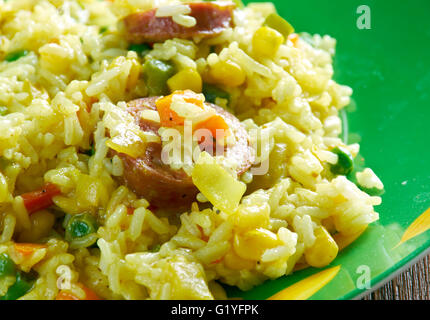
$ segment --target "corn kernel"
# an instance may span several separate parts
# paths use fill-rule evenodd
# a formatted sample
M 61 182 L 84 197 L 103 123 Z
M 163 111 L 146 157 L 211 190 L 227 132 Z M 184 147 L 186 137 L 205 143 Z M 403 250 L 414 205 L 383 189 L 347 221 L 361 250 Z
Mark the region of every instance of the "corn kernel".
M 83 209 L 90 209 L 99 205 L 103 205 L 107 203 L 108 199 L 108 192 L 105 186 L 101 182 L 100 180 L 88 175 L 81 174 L 78 181 L 76 188 L 76 196 L 79 207 Z
M 212 66 L 209 72 L 210 77 L 216 82 L 218 82 L 230 87 L 236 87 L 241 85 L 245 82 L 246 78 L 245 73 L 239 65 L 231 61 L 222 61 L 220 60 Z
M 186 69 L 179 72 L 170 78 L 167 82 L 169 88 L 171 92 L 179 90 L 185 90 L 189 89 L 199 94 L 202 90 L 202 79 L 200 75 L 196 70 L 192 69 Z
M 270 220 L 270 208 L 269 204 L 265 203 L 263 205 L 249 206 L 242 205 L 240 206 L 236 216 L 236 224 L 238 228 L 242 229 L 246 229 L 248 230 L 260 227 L 268 227 Z
M 265 250 L 271 248 L 275 247 L 281 244 L 280 240 L 277 237 L 277 235 L 270 231 L 262 228 L 258 228 L 247 232 L 243 234 L 236 234 L 234 238 L 233 247 L 235 252 L 240 258 L 245 259 L 256 261 L 260 259 Z
M 227 268 L 234 270 L 249 270 L 251 269 L 255 266 L 255 262 L 250 260 L 240 258 L 239 256 L 232 251 L 229 251 L 224 257 L 224 263 Z
M 131 59 L 132 64 L 127 81 L 127 85 L 126 85 L 128 90 L 132 90 L 136 86 L 139 79 L 142 68 L 142 65 L 138 63 L 139 62 L 135 59 Z
M 253 51 L 256 56 L 271 57 L 275 55 L 279 48 L 281 44 L 285 42 L 285 39 L 283 35 L 277 31 L 271 28 L 267 27 L 260 27 L 255 33 L 252 40 L 253 47 Z
M 316 237 L 316 240 L 313 246 L 305 250 L 305 259 L 307 263 L 311 266 L 320 268 L 329 265 L 336 257 L 338 253 L 338 246 L 334 240 L 325 228 L 321 226 L 321 227 L 316 228 L 314 232 Z

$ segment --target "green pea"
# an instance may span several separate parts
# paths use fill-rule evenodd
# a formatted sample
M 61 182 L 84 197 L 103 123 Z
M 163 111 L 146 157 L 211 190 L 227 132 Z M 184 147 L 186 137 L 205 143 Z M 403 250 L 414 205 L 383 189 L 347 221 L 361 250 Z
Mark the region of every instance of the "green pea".
M 102 26 L 101 28 L 100 26 L 99 34 L 102 34 L 108 31 L 110 29 L 106 26 Z
M 383 189 L 379 189 L 375 187 L 373 188 L 368 188 L 364 187 L 357 183 L 357 186 L 364 192 L 371 196 L 380 196 L 384 194 L 385 192 L 385 190 Z
M 32 289 L 34 283 L 34 279 L 33 279 L 29 276 L 20 272 L 19 271 L 16 275 L 16 280 L 14 284 L 10 287 L 9 288 L 6 294 L 2 297 L 0 297 L 0 300 L 16 300 L 24 295 Z
M 241 8 L 241 9 L 245 8 L 245 6 L 242 0 L 232 0 L 233 2 L 234 3 L 235 3 L 237 8 Z
M 2 277 L 14 275 L 16 270 L 15 265 L 15 264 L 9 256 L 5 253 L 4 253 L 0 255 L 0 278 Z
M 330 151 L 338 155 L 338 159 L 337 163 L 331 166 L 331 172 L 336 175 L 347 175 L 352 172 L 353 168 L 354 168 L 353 163 L 353 158 L 351 154 L 347 149 L 341 147 L 337 147 Z
M 4 116 L 8 114 L 8 108 L 4 106 L 0 106 L 0 116 Z
M 175 69 L 170 63 L 160 60 L 152 59 L 147 61 L 144 65 L 144 73 L 143 71 L 144 80 L 147 86 L 149 95 L 152 96 L 166 95 L 170 93 L 167 84 L 167 80 L 175 74 Z
M 203 93 L 207 102 L 214 103 L 215 103 L 216 99 L 217 98 L 221 98 L 230 101 L 230 94 L 225 91 L 215 86 L 207 84 L 203 84 Z
M 143 58 L 144 57 L 152 50 L 149 44 L 142 43 L 144 44 L 131 44 L 128 48 L 129 51 L 135 51 L 139 56 Z
M 94 217 L 88 213 L 84 213 L 68 217 L 66 215 L 66 224 L 65 228 L 66 230 L 65 239 L 68 241 L 72 241 L 81 238 L 89 236 L 91 234 L 96 233 L 98 225 Z M 89 244 L 92 245 L 93 243 Z
M 9 62 L 17 61 L 19 59 L 25 56 L 30 52 L 26 50 L 19 50 L 10 53 L 6 55 L 5 60 Z
M 95 153 L 95 148 L 94 144 L 92 144 L 89 150 L 85 150 L 83 153 L 89 156 L 93 156 Z
M 287 21 L 277 14 L 275 13 L 271 13 L 266 19 L 264 23 L 265 26 L 269 27 L 278 31 L 279 32 L 286 38 L 295 31 L 291 24 L 287 22 Z
M 159 252 L 161 247 L 161 246 L 162 245 L 158 244 L 156 245 L 151 248 L 150 249 L 149 251 L 153 253 Z

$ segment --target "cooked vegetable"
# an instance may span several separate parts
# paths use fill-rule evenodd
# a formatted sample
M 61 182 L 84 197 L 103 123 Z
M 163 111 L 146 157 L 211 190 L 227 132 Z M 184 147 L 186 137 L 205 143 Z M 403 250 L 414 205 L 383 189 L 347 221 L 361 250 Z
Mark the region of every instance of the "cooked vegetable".
M 283 35 L 285 39 L 291 34 L 294 32 L 294 28 L 292 27 L 290 23 L 289 23 L 279 15 L 275 13 L 271 13 L 266 19 L 264 23 L 264 25 L 273 29 L 277 31 Z
M 266 249 L 272 248 L 281 245 L 281 241 L 277 237 L 277 235 L 270 231 L 266 229 L 262 228 L 258 228 L 253 230 L 248 231 L 243 234 L 236 234 L 234 238 L 233 245 L 234 251 L 240 258 L 245 259 L 257 261 L 259 260 Z
M 19 253 L 25 256 L 31 255 L 32 254 L 37 250 L 42 249 L 47 247 L 48 246 L 43 244 L 27 243 L 15 243 L 14 246 L 15 250 Z
M 364 187 L 359 184 L 356 185 L 360 188 L 359 189 L 371 196 L 381 196 L 385 193 L 385 189 L 379 189 L 375 187 L 373 188 L 368 188 Z
M 204 84 L 203 87 L 203 93 L 207 102 L 214 103 L 216 103 L 216 98 L 226 99 L 226 100 L 230 101 L 230 94 L 223 90 L 215 86 L 208 84 Z
M 201 96 L 189 90 L 183 91 L 177 91 L 172 94 L 157 100 L 156 103 L 157 110 L 160 116 L 161 126 L 166 127 L 171 127 L 184 125 L 185 119 L 177 114 L 176 112 L 171 109 L 173 97 L 177 95 L 182 97 L 186 103 L 190 103 L 197 106 L 203 110 L 204 101 Z
M 7 115 L 8 112 L 8 108 L 4 106 L 0 106 L 0 116 L 4 116 Z
M 67 217 L 65 229 L 65 239 L 70 242 L 74 244 L 73 247 L 88 247 L 92 245 L 97 241 L 97 237 L 95 234 L 97 231 L 98 226 L 96 221 L 94 217 L 87 213 L 83 213 L 71 217 Z
M 56 196 L 61 194 L 61 190 L 55 185 L 51 183 L 47 183 L 42 189 L 21 195 L 28 213 L 31 214 L 35 212 L 40 210 L 45 209 L 53 205 L 52 198 Z
M 0 278 L 2 277 L 14 275 L 16 270 L 15 268 L 15 264 L 11 258 L 5 253 L 1 253 L 3 254 L 0 254 Z
M 102 34 L 108 31 L 110 29 L 106 26 L 101 26 L 103 27 L 100 27 L 99 33 Z
M 184 90 L 188 89 L 200 94 L 202 90 L 202 79 L 200 75 L 196 70 L 192 69 L 186 69 L 179 72 L 172 77 L 167 81 L 168 86 L 171 92 L 179 90 Z
M 316 238 L 315 242 L 313 246 L 305 250 L 305 259 L 307 263 L 311 266 L 319 268 L 324 267 L 330 264 L 334 260 L 338 253 L 339 248 L 335 241 L 324 227 L 320 226 L 321 227 L 316 228 L 314 232 Z
M 338 160 L 336 164 L 332 165 L 331 166 L 331 170 L 333 174 L 340 175 L 348 175 L 353 169 L 353 158 L 350 152 L 346 149 L 342 147 L 337 147 L 333 149 L 330 151 L 338 155 Z
M 218 115 L 215 115 L 201 122 L 194 126 L 194 130 L 202 129 L 206 129 L 210 131 L 213 138 L 220 139 L 228 135 L 229 131 L 229 127 L 225 120 L 222 116 Z
M 0 297 L 0 300 L 16 300 L 24 295 L 31 290 L 33 286 L 34 280 L 30 275 L 25 274 L 19 271 L 16 275 L 16 280 L 14 284 L 10 287 L 9 288 L 6 294 L 2 297 Z
M 196 25 L 185 26 L 177 23 L 175 17 L 169 16 L 157 16 L 157 12 L 160 8 L 154 9 L 144 12 L 139 12 L 131 14 L 123 19 L 123 23 L 126 39 L 130 42 L 134 43 L 157 42 L 161 42 L 174 38 L 189 39 L 196 36 L 203 37 L 212 37 L 218 35 L 225 29 L 232 25 L 232 14 L 235 4 L 227 5 L 220 5 L 213 3 L 198 2 L 187 4 L 191 11 L 187 16 L 189 21 L 195 20 Z
M 161 246 L 162 245 L 158 244 L 154 246 L 148 251 L 155 253 L 155 252 L 159 252 L 161 247 Z
M 373 170 L 369 168 L 365 168 L 362 172 L 356 172 L 355 177 L 356 175 L 356 185 L 363 191 L 372 196 L 379 196 L 383 194 L 385 192 L 383 183 L 381 181 L 373 171 Z
M 5 61 L 12 62 L 17 60 L 25 56 L 30 52 L 26 50 L 17 50 L 19 51 L 15 51 L 8 54 L 6 56 L 4 59 Z
M 194 184 L 205 197 L 217 208 L 228 213 L 233 213 L 236 211 L 242 197 L 246 190 L 246 185 L 236 179 L 222 167 L 207 153 L 202 152 L 192 172 L 192 179 Z
M 256 31 L 253 37 L 252 41 L 253 47 L 253 51 L 256 56 L 271 57 L 275 55 L 279 48 L 282 43 L 286 42 L 284 36 L 279 32 L 274 29 L 269 27 L 263 26 Z
M 232 0 L 233 4 L 234 2 L 238 8 L 244 8 L 245 6 L 242 0 Z
M 165 95 L 169 93 L 167 82 L 170 77 L 172 77 L 175 72 L 175 68 L 169 63 L 161 60 L 152 59 L 147 61 L 144 65 L 143 77 L 148 88 L 148 92 L 150 96 Z
M 85 154 L 89 156 L 93 156 L 95 153 L 95 147 L 93 143 L 90 147 L 91 148 L 83 152 Z
M 93 291 L 85 286 L 81 283 L 76 284 L 84 291 L 85 296 L 81 298 L 76 296 L 76 295 L 68 291 L 62 290 L 60 290 L 56 298 L 56 300 L 102 300 Z
M 166 127 L 179 126 L 184 124 L 185 118 L 179 115 L 173 108 L 172 103 L 175 95 L 182 97 L 184 101 L 193 105 L 196 110 L 193 114 L 194 115 L 200 111 L 203 113 L 207 110 L 207 118 L 197 122 L 198 121 L 193 122 L 193 130 L 206 129 L 210 131 L 213 138 L 222 138 L 229 133 L 229 127 L 223 117 L 212 110 L 212 109 L 205 106 L 203 96 L 195 93 L 189 90 L 177 91 L 170 95 L 157 100 L 156 104 L 160 117 L 161 125 Z
M 174 170 L 167 164 L 162 161 L 161 156 L 162 147 L 160 143 L 152 143 L 147 146 L 146 152 L 138 157 L 134 157 L 120 153 L 117 154 L 122 160 L 124 167 L 124 174 L 117 178 L 120 184 L 125 185 L 136 193 L 140 197 L 142 197 L 149 201 L 151 205 L 157 208 L 174 208 L 178 210 L 189 207 L 199 192 L 192 180 L 183 170 Z M 254 153 L 249 143 L 249 136 L 246 130 L 235 116 L 221 108 L 212 104 L 206 103 L 205 107 L 213 109 L 217 115 L 222 116 L 226 121 L 235 137 L 235 143 L 226 147 L 226 153 L 230 159 L 237 159 L 238 163 L 236 172 L 239 176 L 249 169 L 254 161 Z M 145 110 L 157 111 L 156 102 L 162 99 L 155 97 L 150 97 L 130 101 L 128 104 L 128 110 L 138 124 L 141 129 L 158 134 L 161 124 L 160 122 L 155 122 L 141 117 L 141 112 Z M 167 115 L 162 117 L 169 120 L 170 108 L 170 103 L 166 103 L 165 110 L 160 112 Z M 194 93 L 191 97 L 196 96 L 203 101 L 203 97 Z M 177 123 L 168 124 L 169 126 Z
M 245 82 L 246 78 L 246 74 L 239 65 L 232 61 L 220 61 L 213 66 L 212 66 L 209 73 L 212 78 L 218 83 L 224 84 L 229 87 L 236 87 L 241 85 Z
M 150 45 L 148 44 L 142 43 L 144 44 L 131 44 L 128 48 L 129 51 L 135 51 L 142 58 L 146 56 L 151 50 L 152 49 Z

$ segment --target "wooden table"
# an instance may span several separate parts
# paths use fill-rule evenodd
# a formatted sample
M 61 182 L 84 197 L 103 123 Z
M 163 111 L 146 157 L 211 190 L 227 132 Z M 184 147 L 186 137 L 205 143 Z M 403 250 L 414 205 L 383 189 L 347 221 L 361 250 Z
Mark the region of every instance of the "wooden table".
M 363 298 L 365 300 L 430 300 L 430 256 L 428 256 L 421 261 L 402 274 L 369 295 Z

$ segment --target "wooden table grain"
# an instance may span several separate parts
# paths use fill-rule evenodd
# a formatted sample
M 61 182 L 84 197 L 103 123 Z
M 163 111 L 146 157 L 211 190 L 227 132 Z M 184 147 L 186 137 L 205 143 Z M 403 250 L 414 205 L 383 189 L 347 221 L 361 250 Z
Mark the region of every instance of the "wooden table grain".
M 406 271 L 382 287 L 362 299 L 366 300 L 430 300 L 430 255 L 429 255 Z

